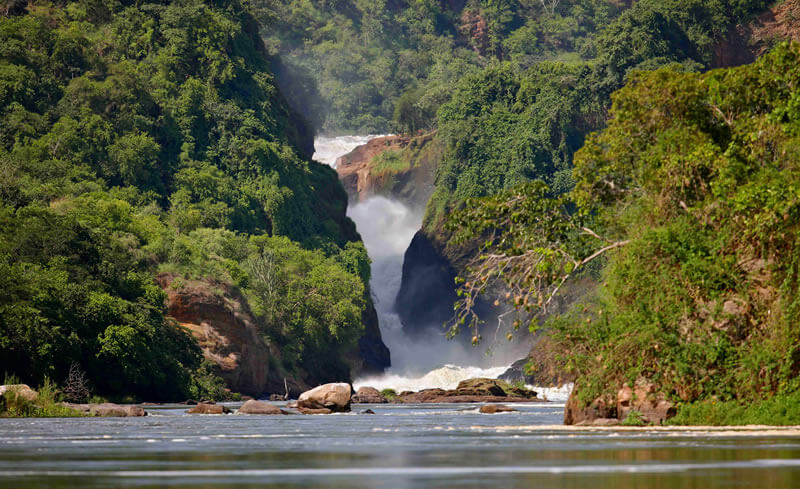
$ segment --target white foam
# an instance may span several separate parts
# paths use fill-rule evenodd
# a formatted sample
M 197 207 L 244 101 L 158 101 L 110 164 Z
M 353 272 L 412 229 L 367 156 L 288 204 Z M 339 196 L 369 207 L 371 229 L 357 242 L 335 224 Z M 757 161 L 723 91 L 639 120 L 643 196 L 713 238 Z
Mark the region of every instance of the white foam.
M 340 157 L 350 152 L 357 147 L 365 144 L 376 137 L 381 137 L 387 135 L 367 135 L 365 136 L 350 136 L 330 137 L 320 136 L 315 139 L 315 152 L 313 156 L 314 160 L 327 164 L 336 169 L 336 160 Z
M 390 388 L 398 392 L 405 391 L 416 391 L 433 388 L 452 389 L 456 388 L 459 382 L 472 378 L 496 378 L 507 370 L 507 366 L 486 368 L 457 366 L 449 364 L 419 376 L 408 376 L 389 373 L 383 375 L 358 379 L 354 383 L 354 388 L 365 386 L 373 387 L 379 390 Z

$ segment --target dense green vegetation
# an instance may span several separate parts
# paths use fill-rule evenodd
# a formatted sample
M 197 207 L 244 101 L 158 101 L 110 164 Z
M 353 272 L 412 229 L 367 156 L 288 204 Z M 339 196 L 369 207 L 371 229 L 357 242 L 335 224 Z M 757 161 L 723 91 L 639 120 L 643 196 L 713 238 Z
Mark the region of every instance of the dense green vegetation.
M 548 325 L 561 350 L 565 366 L 579 373 L 576 394 L 585 404 L 600 396 L 614 396 L 620 385 L 644 378 L 655 383 L 663 394 L 682 404 L 677 423 L 798 423 L 798 413 L 792 406 L 800 389 L 800 336 L 798 310 L 797 232 L 800 216 L 800 68 L 800 45 L 781 45 L 752 66 L 694 74 L 671 67 L 635 74 L 616 95 L 607 129 L 590 136 L 575 158 L 575 189 L 555 198 L 544 184 L 532 184 L 521 190 L 478 201 L 457 216 L 458 222 L 475 221 L 470 233 L 489 233 L 488 251 L 465 286 L 463 308 L 469 309 L 471 298 L 503 269 L 511 290 L 524 291 L 508 299 L 538 327 L 533 315 L 543 312 L 564 282 L 572 279 L 590 263 L 604 263 L 592 271 L 603 284 L 566 314 L 551 318 Z
M 592 53 L 591 38 L 597 30 L 619 14 L 620 8 L 613 2 L 605 0 L 567 0 L 551 2 L 528 0 L 476 0 L 449 2 L 430 0 L 332 1 L 320 0 L 255 0 L 254 5 L 259 19 L 265 27 L 263 34 L 271 53 L 280 57 L 279 69 L 290 97 L 315 126 L 329 133 L 344 132 L 367 133 L 393 130 L 411 132 L 435 126 L 437 107 L 451 98 L 453 83 L 499 60 L 512 60 L 515 65 L 527 67 L 539 61 L 550 59 L 576 61 Z
M 188 276 L 219 280 L 242 287 L 253 302 L 265 336 L 287 348 L 287 370 L 302 366 L 313 372 L 327 359 L 341 363 L 338 353 L 351 347 L 363 327 L 358 317 L 365 306 L 364 286 L 368 279 L 368 259 L 351 222 L 344 217 L 346 197 L 330 168 L 309 161 L 311 133 L 288 107 L 274 81 L 254 19 L 242 3 L 190 0 L 165 4 L 108 0 L 83 0 L 58 3 L 36 2 L 0 16 L 0 372 L 14 373 L 33 386 L 46 378 L 62 380 L 73 362 L 79 364 L 98 394 L 153 399 L 199 398 L 219 390 L 219 384 L 191 337 L 165 317 L 165 294 L 154 282 L 156 272 L 177 272 Z
M 494 63 L 477 73 L 463 77 L 452 92 L 452 97 L 438 109 L 438 133 L 447 149 L 438 167 L 436 190 L 427 210 L 424 229 L 431 235 L 441 234 L 441 219 L 448 210 L 459 207 L 467 198 L 488 196 L 534 179 L 544 180 L 556 194 L 568 191 L 573 183 L 570 175 L 574 152 L 582 146 L 585 135 L 604 126 L 611 93 L 620 88 L 631 71 L 675 64 L 684 72 L 712 68 L 715 42 L 722 41 L 732 26 L 764 8 L 764 2 L 751 0 L 742 2 L 660 1 L 642 0 L 621 14 L 612 22 L 600 29 L 583 44 L 582 58 L 571 62 L 539 62 L 528 68 L 517 62 Z M 559 8 L 568 7 L 562 2 Z

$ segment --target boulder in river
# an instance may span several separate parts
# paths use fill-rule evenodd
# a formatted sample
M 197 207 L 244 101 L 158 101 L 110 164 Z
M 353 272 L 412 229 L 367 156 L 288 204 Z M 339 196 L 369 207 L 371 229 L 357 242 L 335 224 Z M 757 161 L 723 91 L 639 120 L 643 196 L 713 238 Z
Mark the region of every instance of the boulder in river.
M 372 387 L 365 386 L 358 389 L 356 393 L 352 398 L 352 402 L 355 403 L 380 404 L 388 402 L 386 398 L 376 389 Z
M 326 408 L 311 408 L 299 407 L 298 410 L 301 414 L 309 415 L 324 414 L 332 414 L 333 410 Z
M 283 410 L 273 405 L 266 402 L 254 400 L 248 400 L 237 410 L 237 414 L 264 415 L 277 415 L 286 414 Z
M 91 415 L 103 417 L 135 417 L 146 416 L 147 414 L 145 410 L 139 406 L 129 405 L 121 405 L 110 403 L 103 403 L 101 404 L 89 404 L 89 411 Z
M 487 404 L 480 407 L 479 412 L 483 414 L 492 414 L 508 412 L 514 412 L 518 410 L 508 406 L 501 404 Z
M 139 405 L 123 405 L 112 403 L 98 403 L 84 404 L 62 403 L 64 406 L 77 411 L 86 415 L 101 417 L 136 417 L 147 416 L 147 412 Z
M 223 405 L 212 404 L 204 403 L 200 403 L 188 410 L 187 411 L 188 414 L 230 414 L 231 410 Z
M 317 387 L 301 394 L 296 405 L 300 408 L 313 409 L 319 409 L 323 408 L 331 410 L 333 412 L 349 412 L 351 407 L 351 398 L 352 388 L 349 383 L 329 383 Z

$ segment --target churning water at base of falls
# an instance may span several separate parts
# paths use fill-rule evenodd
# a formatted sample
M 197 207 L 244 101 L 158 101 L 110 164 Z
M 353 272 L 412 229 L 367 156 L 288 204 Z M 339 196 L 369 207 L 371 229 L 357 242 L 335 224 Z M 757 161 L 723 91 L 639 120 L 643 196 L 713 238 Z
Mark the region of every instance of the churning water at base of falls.
M 394 308 L 395 300 L 400 289 L 404 254 L 416 232 L 420 229 L 423 216 L 402 203 L 382 196 L 374 196 L 363 202 L 351 203 L 346 214 L 354 221 L 372 260 L 370 288 L 377 313 L 383 340 L 391 352 L 392 366 L 385 376 L 357 380 L 356 385 L 369 385 L 375 387 L 389 387 L 401 390 L 419 390 L 425 388 L 454 388 L 461 380 L 477 377 L 496 377 L 505 371 L 509 364 L 518 358 L 490 358 L 481 354 L 483 350 L 467 347 L 458 342 L 445 340 L 443 330 L 428 338 L 413 340 L 404 334 L 400 320 Z M 319 137 L 315 142 L 316 152 L 314 156 L 316 160 L 334 166 L 337 159 L 377 136 L 344 136 L 332 138 Z

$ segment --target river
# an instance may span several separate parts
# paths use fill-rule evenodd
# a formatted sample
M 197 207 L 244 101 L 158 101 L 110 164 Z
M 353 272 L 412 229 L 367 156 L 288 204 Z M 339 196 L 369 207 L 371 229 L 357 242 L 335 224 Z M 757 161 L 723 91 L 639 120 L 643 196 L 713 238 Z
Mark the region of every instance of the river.
M 560 426 L 563 403 L 516 405 L 520 412 L 491 415 L 478 414 L 473 405 L 371 405 L 375 415 L 362 414 L 299 416 L 183 415 L 184 406 L 149 408 L 150 416 L 144 418 L 0 419 L 0 488 L 196 488 L 376 488 L 399 489 L 495 487 L 499 488 L 673 489 L 684 488 L 800 488 L 800 432 L 720 432 L 576 429 Z M 367 406 L 354 406 L 356 412 Z
M 567 389 L 539 390 L 551 402 L 513 405 L 519 411 L 493 415 L 480 414 L 474 405 L 355 405 L 351 414 L 300 416 L 185 415 L 186 405 L 146 407 L 149 417 L 129 418 L 0 419 L 0 488 L 196 488 L 375 488 L 400 489 L 493 487 L 498 488 L 642 489 L 715 488 L 759 489 L 800 488 L 800 429 L 672 429 L 578 428 L 561 426 Z M 462 378 L 499 375 L 508 363 L 473 365 L 457 352 L 431 351 L 405 340 L 392 308 L 403 251 L 419 223 L 418 218 L 385 198 L 348 211 L 357 223 L 373 259 L 373 293 L 385 340 L 391 349 L 394 367 L 384 376 L 356 380 L 355 384 L 413 390 L 428 387 L 454 387 Z M 326 163 L 333 164 L 336 155 L 367 138 L 333 139 Z M 359 414 L 369 407 L 376 414 Z

